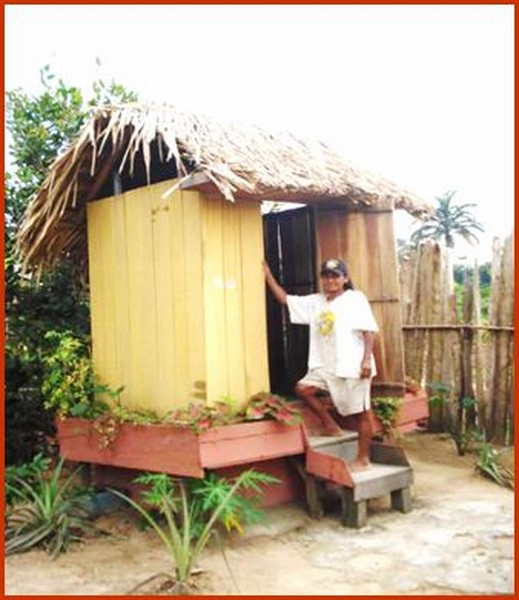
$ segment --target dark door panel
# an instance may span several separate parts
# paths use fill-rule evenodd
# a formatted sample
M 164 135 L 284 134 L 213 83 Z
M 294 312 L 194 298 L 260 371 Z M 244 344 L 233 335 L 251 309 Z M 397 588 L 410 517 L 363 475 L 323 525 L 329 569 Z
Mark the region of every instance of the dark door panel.
M 264 215 L 264 226 L 265 256 L 275 277 L 288 293 L 302 295 L 314 292 L 318 288 L 315 273 L 315 238 L 313 213 L 308 207 Z M 281 307 L 267 289 L 267 313 L 269 364 L 271 391 L 286 395 L 293 394 L 295 383 L 306 373 L 308 352 L 308 326 L 290 325 L 286 307 Z

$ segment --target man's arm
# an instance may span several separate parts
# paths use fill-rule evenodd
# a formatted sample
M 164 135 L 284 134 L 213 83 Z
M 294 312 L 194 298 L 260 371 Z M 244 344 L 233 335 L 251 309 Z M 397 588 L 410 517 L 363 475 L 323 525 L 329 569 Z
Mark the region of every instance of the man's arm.
M 373 349 L 374 340 L 374 336 L 373 332 L 367 331 L 362 331 L 362 334 L 364 342 L 364 353 L 361 364 L 361 371 L 360 378 L 367 378 L 371 377 L 372 372 L 371 363 L 371 357 Z
M 285 290 L 281 287 L 274 277 L 267 262 L 263 261 L 262 263 L 266 282 L 268 286 L 277 300 L 282 304 L 287 304 L 287 294 Z

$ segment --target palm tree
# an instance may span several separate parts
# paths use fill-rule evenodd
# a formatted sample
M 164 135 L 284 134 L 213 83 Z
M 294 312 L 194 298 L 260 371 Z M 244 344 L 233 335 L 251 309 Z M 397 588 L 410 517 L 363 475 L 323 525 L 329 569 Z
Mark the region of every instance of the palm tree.
M 470 243 L 479 241 L 474 231 L 484 232 L 484 228 L 476 219 L 469 209 L 476 204 L 466 204 L 456 205 L 451 201 L 456 191 L 448 191 L 443 197 L 437 198 L 438 204 L 433 215 L 426 221 L 415 231 L 411 234 L 411 242 L 416 246 L 423 240 L 427 239 L 442 240 L 448 248 L 454 248 L 454 236 L 460 236 Z

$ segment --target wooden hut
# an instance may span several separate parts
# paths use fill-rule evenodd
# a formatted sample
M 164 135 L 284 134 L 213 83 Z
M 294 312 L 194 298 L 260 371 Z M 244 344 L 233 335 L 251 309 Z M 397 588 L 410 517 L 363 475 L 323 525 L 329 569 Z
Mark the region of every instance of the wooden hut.
M 418 217 L 428 214 L 431 206 L 386 180 L 356 168 L 320 142 L 299 139 L 287 133 L 272 134 L 256 127 L 225 124 L 162 106 L 125 105 L 98 109 L 70 148 L 55 161 L 43 185 L 29 206 L 17 238 L 25 270 L 41 271 L 68 257 L 88 276 L 91 304 L 94 370 L 112 386 L 124 385 L 122 403 L 165 411 L 199 397 L 211 402 L 227 394 L 242 402 L 259 390 L 287 391 L 304 366 L 304 344 L 295 343 L 300 355 L 295 365 L 280 338 L 280 312 L 270 305 L 268 319 L 272 333 L 268 337 L 265 292 L 260 262 L 265 254 L 290 292 L 307 292 L 317 288 L 316 267 L 324 257 L 341 256 L 349 264 L 352 278 L 368 296 L 381 327 L 376 353 L 380 372 L 375 384 L 382 390 L 403 393 L 404 370 L 397 270 L 392 210 L 401 208 Z M 306 209 L 270 216 L 264 226 L 260 207 L 263 201 L 305 203 Z

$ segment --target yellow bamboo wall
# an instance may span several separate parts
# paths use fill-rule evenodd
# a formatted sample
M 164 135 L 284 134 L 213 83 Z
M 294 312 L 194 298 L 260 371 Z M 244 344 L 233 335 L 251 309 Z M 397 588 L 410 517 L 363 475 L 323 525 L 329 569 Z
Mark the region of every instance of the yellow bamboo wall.
M 231 204 L 216 197 L 210 198 L 194 191 L 177 191 L 166 199 L 161 196 L 172 184 L 168 181 L 88 204 L 88 234 L 94 369 L 102 380 L 114 387 L 125 385 L 122 400 L 125 405 L 150 408 L 162 413 L 175 407 L 184 406 L 197 397 L 212 403 L 222 395 L 230 395 L 242 404 L 252 393 L 269 389 L 264 284 L 261 266 L 263 254 L 262 225 L 259 205 L 244 203 Z
M 318 208 L 315 213 L 318 263 L 329 257 L 341 257 L 347 263 L 352 280 L 357 288 L 364 292 L 367 296 L 380 329 L 375 346 L 378 374 L 374 381 L 374 387 L 378 388 L 377 395 L 404 395 L 404 362 L 400 295 L 392 210 L 356 212 Z

